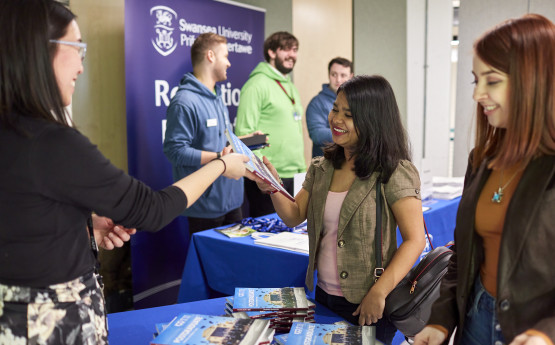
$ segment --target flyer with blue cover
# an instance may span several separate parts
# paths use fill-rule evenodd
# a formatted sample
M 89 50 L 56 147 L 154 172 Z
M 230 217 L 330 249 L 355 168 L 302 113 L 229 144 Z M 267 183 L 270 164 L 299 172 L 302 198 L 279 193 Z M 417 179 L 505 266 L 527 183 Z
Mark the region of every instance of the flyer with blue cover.
M 286 345 L 328 345 L 332 344 L 359 345 L 375 345 L 383 344 L 375 339 L 375 326 L 349 326 L 341 324 L 328 324 L 306 323 L 299 323 L 295 322 L 292 326 L 287 338 Z
M 223 344 L 246 345 L 256 345 L 263 340 L 264 335 L 269 326 L 269 321 L 261 319 L 237 319 L 229 317 L 182 313 L 177 316 L 151 343 L 151 345 L 163 345 L 176 344 L 205 345 L 212 344 L 219 345 Z
M 253 153 L 235 134 L 226 130 L 225 134 L 232 147 L 234 152 L 246 155 L 250 160 L 245 165 L 247 169 L 264 181 L 269 184 L 292 201 L 295 201 L 294 197 L 290 195 L 287 191 L 281 184 L 272 174 L 260 158 Z
M 298 287 L 268 288 L 243 288 L 239 287 L 235 289 L 233 301 L 233 311 L 273 310 L 285 310 L 308 309 L 308 302 L 304 288 Z

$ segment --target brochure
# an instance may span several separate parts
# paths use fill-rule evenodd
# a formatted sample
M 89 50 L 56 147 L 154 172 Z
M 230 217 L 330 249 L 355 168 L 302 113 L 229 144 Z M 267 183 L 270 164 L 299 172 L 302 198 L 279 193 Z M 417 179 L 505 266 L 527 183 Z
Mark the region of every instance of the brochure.
M 275 344 L 278 345 L 285 345 L 287 341 L 288 333 L 284 334 L 282 334 L 274 335 L 274 337 L 273 339 Z
M 216 231 L 221 233 L 226 236 L 231 238 L 238 237 L 243 237 L 248 236 L 253 233 L 257 231 L 252 228 L 252 227 L 241 225 L 243 224 L 235 224 L 225 228 L 215 229 Z
M 302 323 L 295 322 L 292 326 L 286 341 L 286 345 L 326 345 L 333 344 L 356 345 L 366 345 L 383 344 L 376 340 L 375 326 L 350 326 L 330 324 Z
M 260 319 L 238 319 L 221 316 L 215 316 L 181 313 L 151 342 L 151 345 L 190 344 L 214 344 L 257 345 L 268 336 L 266 332 L 269 326 L 269 321 Z
M 304 288 L 298 287 L 285 287 L 283 288 L 235 288 L 235 292 L 233 306 L 233 311 L 277 310 L 295 310 L 299 309 L 306 310 L 308 309 L 308 304 Z
M 225 133 L 228 139 L 232 146 L 234 152 L 246 155 L 251 160 L 245 164 L 247 169 L 253 173 L 267 183 L 291 200 L 295 201 L 294 197 L 292 197 L 282 185 L 274 177 L 263 162 L 237 137 L 234 133 L 230 132 L 226 129 Z

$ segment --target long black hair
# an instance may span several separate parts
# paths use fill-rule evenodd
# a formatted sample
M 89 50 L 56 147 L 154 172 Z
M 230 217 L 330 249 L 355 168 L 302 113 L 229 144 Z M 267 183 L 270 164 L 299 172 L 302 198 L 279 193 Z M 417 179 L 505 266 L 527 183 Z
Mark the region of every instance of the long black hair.
M 377 75 L 372 76 L 360 75 L 347 81 L 339 87 L 338 94 L 342 92 L 346 97 L 353 119 L 355 129 L 358 136 L 358 141 L 355 151 L 355 175 L 362 179 L 367 179 L 375 171 L 379 171 L 383 184 L 387 182 L 401 160 L 411 160 L 410 150 L 406 131 L 401 121 L 400 114 L 392 87 L 386 79 Z M 324 157 L 330 160 L 335 168 L 339 169 L 345 160 L 344 148 L 336 144 L 331 144 L 324 149 Z
M 66 34 L 68 26 L 75 16 L 72 12 L 59 2 L 52 0 L 1 0 L 0 5 L 0 59 L 0 125 L 18 130 L 17 116 L 25 116 L 39 118 L 68 125 L 65 110 L 54 72 L 52 62 L 57 46 L 48 40 L 53 39 L 58 39 Z

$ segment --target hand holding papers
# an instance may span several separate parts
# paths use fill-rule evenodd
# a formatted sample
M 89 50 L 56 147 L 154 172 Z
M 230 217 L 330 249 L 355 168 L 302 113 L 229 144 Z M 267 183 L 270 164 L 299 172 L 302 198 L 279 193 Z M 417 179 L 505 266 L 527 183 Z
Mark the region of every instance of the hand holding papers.
M 234 134 L 226 130 L 225 134 L 230 142 L 234 152 L 238 153 L 243 154 L 250 158 L 249 162 L 245 163 L 246 168 L 255 175 L 266 183 L 273 187 L 273 189 L 278 191 L 284 195 L 292 201 L 296 201 L 295 200 L 274 176 L 269 170 L 265 164 Z

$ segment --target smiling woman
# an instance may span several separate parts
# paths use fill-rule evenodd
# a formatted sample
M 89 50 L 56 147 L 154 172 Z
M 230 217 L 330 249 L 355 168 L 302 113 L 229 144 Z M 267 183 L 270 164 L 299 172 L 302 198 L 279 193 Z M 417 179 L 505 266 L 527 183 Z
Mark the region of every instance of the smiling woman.
M 394 93 L 389 82 L 380 76 L 357 76 L 340 85 L 336 100 L 328 118 L 333 134 L 333 143 L 324 149 L 324 157 L 314 158 L 308 170 L 303 186 L 292 202 L 278 193 L 270 195 L 277 214 L 289 226 L 295 226 L 307 219 L 309 242 L 309 264 L 306 277 L 306 285 L 312 290 L 314 286 L 314 269 L 318 272 L 316 299 L 353 324 L 371 324 L 376 326 L 377 339 L 390 345 L 397 329 L 383 314 L 385 298 L 415 263 L 424 247 L 422 212 L 420 197 L 420 181 L 417 170 L 411 162 L 406 133 L 401 121 Z M 382 225 L 384 236 L 384 272 L 377 282 L 373 274 L 376 268 L 374 250 L 374 238 L 376 223 L 376 183 L 379 178 L 382 182 L 381 191 L 384 203 L 388 205 L 383 212 Z M 401 246 L 397 249 L 396 231 L 397 225 L 403 238 Z M 264 162 L 277 178 L 277 171 L 264 156 Z M 268 193 L 268 185 L 259 182 L 259 188 Z
M 97 245 L 105 249 L 122 246 L 136 230 L 156 231 L 165 226 L 199 198 L 219 176 L 238 179 L 245 174 L 244 162 L 249 158 L 236 154 L 228 154 L 208 163 L 192 174 L 159 191 L 155 191 L 113 166 L 91 142 L 72 126 L 64 108 L 70 104 L 78 77 L 83 71 L 82 61 L 86 51 L 86 44 L 81 42 L 81 34 L 73 13 L 56 0 L 1 0 L 0 6 L 0 130 L 0 224 L 0 344 L 107 344 L 107 329 L 101 283 L 96 268 Z
M 70 105 L 75 88 L 75 83 L 78 76 L 83 73 L 83 67 L 82 62 L 85 56 L 86 48 L 86 44 L 81 43 L 81 34 L 77 22 L 73 19 L 67 27 L 66 34 L 58 39 L 52 39 L 48 41 L 57 47 L 55 51 L 54 57 L 52 62 L 58 85 L 62 98 L 64 107 Z
M 464 188 L 457 216 L 454 253 L 451 257 L 447 274 L 443 278 L 439 300 L 435 302 L 428 325 L 415 339 L 414 345 L 439 345 L 455 331 L 454 344 L 555 344 L 555 267 L 551 260 L 555 247 L 555 138 L 555 25 L 545 17 L 535 14 L 529 14 L 503 22 L 485 33 L 474 44 L 473 74 L 475 78 L 474 99 L 476 103 L 476 142 L 469 158 Z
M 338 94 L 328 118 L 332 135 L 333 142 L 351 152 L 356 149 L 358 142 L 358 135 L 354 125 L 350 109 L 344 91 Z
M 473 60 L 473 74 L 475 78 L 475 85 L 473 99 L 481 105 L 483 109 L 483 113 L 486 117 L 490 125 L 497 128 L 506 128 L 508 123 L 508 97 L 509 87 L 507 74 L 488 65 L 482 61 L 479 57 L 475 56 Z

